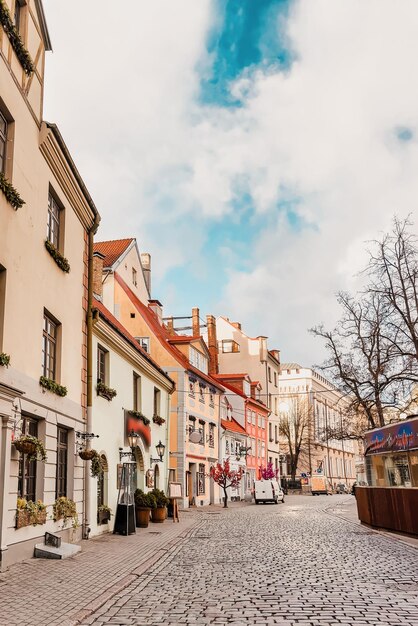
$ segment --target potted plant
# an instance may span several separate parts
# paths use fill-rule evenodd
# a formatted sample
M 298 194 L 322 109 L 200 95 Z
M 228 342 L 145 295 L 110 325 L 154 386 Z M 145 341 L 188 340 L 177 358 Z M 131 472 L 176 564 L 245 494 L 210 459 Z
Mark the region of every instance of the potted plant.
M 34 502 L 30 500 L 28 501 L 24 498 L 18 498 L 17 501 L 16 524 L 16 529 L 31 525 L 35 526 L 47 523 L 46 522 L 46 505 L 40 500 Z
M 101 476 L 104 472 L 103 467 L 102 460 L 99 454 L 95 450 L 93 456 L 92 454 L 91 462 L 90 473 L 93 478 L 97 478 Z
M 157 505 L 155 497 L 152 493 L 145 493 L 141 490 L 137 489 L 134 494 L 135 502 L 136 522 L 136 526 L 145 528 L 148 527 L 150 516 L 150 512 L 155 509 Z
M 97 518 L 97 522 L 99 525 L 107 523 L 110 519 L 112 512 L 109 506 L 105 505 L 100 505 L 98 508 Z
M 62 497 L 57 498 L 53 506 L 53 517 L 54 521 L 63 520 L 63 525 L 66 525 L 67 520 L 72 519 L 72 527 L 77 528 L 79 524 L 76 506 L 76 503 L 72 500 L 64 496 L 60 496 Z
M 85 448 L 79 451 L 79 457 L 83 460 L 90 461 L 97 455 L 97 451 L 93 449 L 89 449 Z
M 157 523 L 163 523 L 167 516 L 167 507 L 169 503 L 169 500 L 162 490 L 155 488 L 150 492 L 154 495 L 156 502 L 156 508 L 151 510 L 151 516 L 152 522 Z
M 29 435 L 21 435 L 18 439 L 14 440 L 13 443 L 15 447 L 20 453 L 28 455 L 28 461 L 36 460 L 45 461 L 47 460 L 47 456 L 45 448 L 42 442 L 37 438 L 33 436 Z

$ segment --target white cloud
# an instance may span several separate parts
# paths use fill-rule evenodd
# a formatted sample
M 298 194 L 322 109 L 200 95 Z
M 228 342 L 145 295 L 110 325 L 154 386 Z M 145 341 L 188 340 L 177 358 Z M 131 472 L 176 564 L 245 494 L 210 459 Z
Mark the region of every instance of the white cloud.
M 48 62 L 46 114 L 60 126 L 103 216 L 102 238 L 136 234 L 141 244 L 144 232 L 160 274 L 173 264 L 198 259 L 204 236 L 205 220 L 229 214 L 238 179 L 252 195 L 257 214 L 278 213 L 271 227 L 259 236 L 253 250 L 253 272 L 244 274 L 225 267 L 229 279 L 222 305 L 214 312 L 240 319 L 250 334 L 267 334 L 286 360 L 298 360 L 308 365 L 321 359 L 320 346 L 305 333 L 308 327 L 322 320 L 331 324 L 336 315 L 334 293 L 341 288 L 356 288 L 353 276 L 364 265 L 363 242 L 389 226 L 392 214 L 415 213 L 418 194 L 418 39 L 418 6 L 415 0 L 345 0 L 303 0 L 293 6 L 286 32 L 297 59 L 287 73 L 247 74 L 232 87 L 235 94 L 245 94 L 245 106 L 235 111 L 197 105 L 199 78 L 196 68 L 208 67 L 210 60 L 205 51 L 205 36 L 214 18 L 209 0 L 160 0 L 125 3 L 123 12 L 110 0 L 64 3 L 43 0 L 56 54 Z M 292 229 L 276 205 L 291 194 L 300 199 L 295 208 L 301 227 Z M 176 232 L 177 219 L 201 214 L 203 220 L 185 232 Z M 398 127 L 410 128 L 414 134 L 410 141 L 401 143 L 395 134 Z

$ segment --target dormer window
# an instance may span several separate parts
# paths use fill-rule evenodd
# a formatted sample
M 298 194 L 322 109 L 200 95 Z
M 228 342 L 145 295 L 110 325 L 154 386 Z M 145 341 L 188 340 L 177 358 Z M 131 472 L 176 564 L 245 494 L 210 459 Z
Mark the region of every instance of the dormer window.
M 148 337 L 136 337 L 135 339 L 137 340 L 141 347 L 145 352 L 150 353 L 150 338 Z
M 222 353 L 236 353 L 240 352 L 240 347 L 238 343 L 236 341 L 232 340 L 223 340 L 219 342 L 219 348 Z
M 189 359 L 191 364 L 198 369 L 204 373 L 208 374 L 208 361 L 207 357 L 197 350 L 192 346 L 190 346 L 189 355 Z
M 251 396 L 251 386 L 249 382 L 244 380 L 243 387 L 244 394 L 249 397 Z

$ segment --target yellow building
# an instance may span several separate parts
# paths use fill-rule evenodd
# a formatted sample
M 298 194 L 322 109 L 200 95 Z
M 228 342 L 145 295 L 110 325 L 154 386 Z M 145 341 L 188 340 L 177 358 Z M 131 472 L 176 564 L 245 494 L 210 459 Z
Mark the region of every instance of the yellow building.
M 203 505 L 220 501 L 218 488 L 209 477 L 210 467 L 219 459 L 220 418 L 220 397 L 224 388 L 209 373 L 209 350 L 201 336 L 198 309 L 193 309 L 192 336 L 177 335 L 169 324 L 164 324 L 161 302 L 151 299 L 151 271 L 149 254 L 140 254 L 134 239 L 95 243 L 95 251 L 104 255 L 102 275 L 102 296 L 104 304 L 141 345 L 175 382 L 176 387 L 171 397 L 169 421 L 169 479 L 182 483 L 184 506 Z M 209 331 L 215 332 L 215 318 L 208 316 Z M 96 291 L 101 287 L 96 285 Z
M 51 47 L 41 0 L 5 0 L 0 5 L 0 337 L 0 557 L 2 569 L 14 561 L 33 556 L 33 547 L 47 531 L 60 532 L 64 537 L 77 539 L 81 530 L 73 532 L 60 520 L 54 521 L 53 505 L 57 497 L 65 496 L 75 502 L 79 519 L 83 515 L 83 463 L 75 454 L 76 432 L 84 429 L 87 402 L 86 393 L 87 349 L 86 334 L 89 234 L 98 227 L 99 216 L 57 127 L 44 121 L 42 117 L 45 54 Z M 31 460 L 29 448 L 22 452 L 22 439 L 26 434 L 33 437 L 46 448 L 47 462 Z M 43 501 L 35 513 L 28 511 L 26 501 Z M 17 511 L 17 498 L 21 508 Z

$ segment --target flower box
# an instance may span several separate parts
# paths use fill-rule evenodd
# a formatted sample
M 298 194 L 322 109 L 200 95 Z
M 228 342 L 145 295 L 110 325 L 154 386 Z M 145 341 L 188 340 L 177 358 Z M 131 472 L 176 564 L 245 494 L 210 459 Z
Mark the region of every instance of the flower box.
M 18 509 L 16 513 L 16 529 L 18 529 L 32 525 L 34 526 L 38 525 L 42 525 L 46 523 L 46 518 L 47 514 L 46 509 L 36 512 L 31 511 L 26 509 Z

